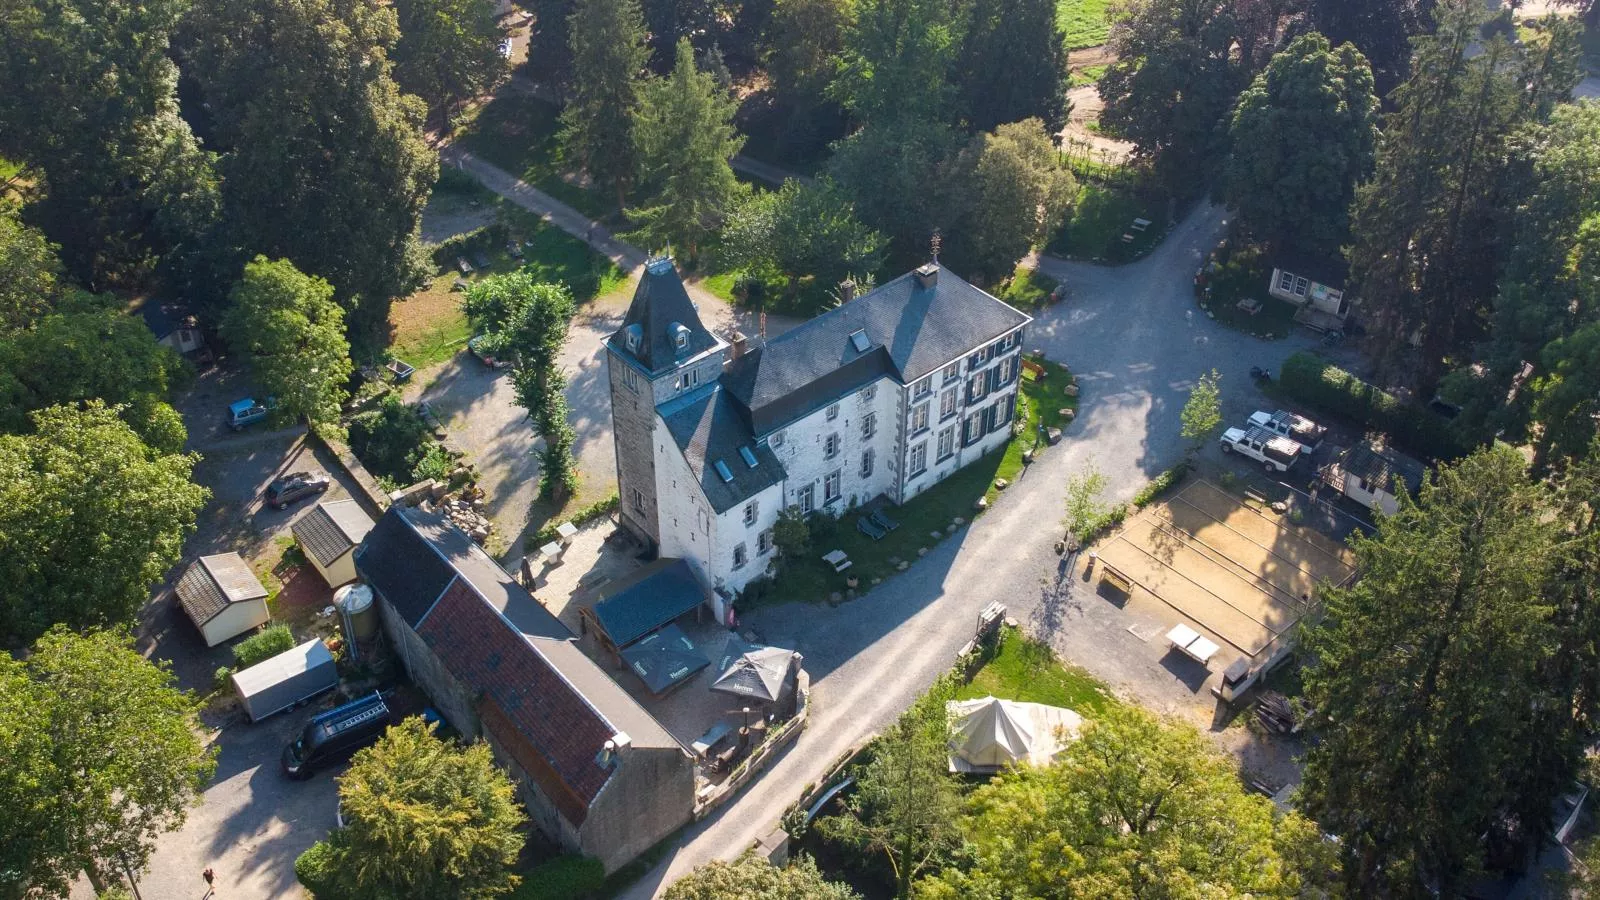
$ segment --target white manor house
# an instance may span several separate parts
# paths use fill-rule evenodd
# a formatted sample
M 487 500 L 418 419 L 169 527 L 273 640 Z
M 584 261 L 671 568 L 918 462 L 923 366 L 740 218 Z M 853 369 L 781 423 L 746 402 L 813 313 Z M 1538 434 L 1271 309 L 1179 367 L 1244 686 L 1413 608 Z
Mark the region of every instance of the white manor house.
M 772 527 L 785 507 L 840 516 L 879 497 L 900 505 L 1007 441 L 1016 404 L 1023 332 L 1032 318 L 930 262 L 768 341 L 722 340 L 704 327 L 670 258 L 649 261 L 622 325 L 606 342 L 622 525 L 658 554 L 688 560 L 708 586 L 732 593 L 766 572 L 775 554 Z

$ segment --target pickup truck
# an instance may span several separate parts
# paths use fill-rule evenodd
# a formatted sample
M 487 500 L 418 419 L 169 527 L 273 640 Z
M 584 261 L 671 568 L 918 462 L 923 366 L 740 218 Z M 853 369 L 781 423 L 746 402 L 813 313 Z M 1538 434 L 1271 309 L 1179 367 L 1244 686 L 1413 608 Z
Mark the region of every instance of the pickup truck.
M 1284 472 L 1291 468 L 1304 452 L 1301 444 L 1261 427 L 1252 427 L 1248 429 L 1230 428 L 1221 436 L 1221 447 L 1224 453 L 1237 453 L 1262 463 L 1268 472 Z
M 1307 452 L 1314 452 L 1321 444 L 1328 429 L 1310 420 L 1296 414 L 1283 410 L 1273 412 L 1257 411 L 1249 417 L 1248 426 L 1263 428 L 1301 444 Z

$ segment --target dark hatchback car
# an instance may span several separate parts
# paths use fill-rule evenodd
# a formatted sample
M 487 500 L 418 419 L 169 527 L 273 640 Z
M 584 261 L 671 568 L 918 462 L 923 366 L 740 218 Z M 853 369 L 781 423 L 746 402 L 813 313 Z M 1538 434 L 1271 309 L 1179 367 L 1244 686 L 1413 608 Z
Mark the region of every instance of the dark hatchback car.
M 377 691 L 314 717 L 305 726 L 300 736 L 285 747 L 280 760 L 285 774 L 294 779 L 308 779 L 317 770 L 346 760 L 359 750 L 376 742 L 385 732 L 391 723 L 392 713 L 383 695 Z
M 331 481 L 327 475 L 297 472 L 279 478 L 271 482 L 264 493 L 265 503 L 274 510 L 282 509 L 290 504 L 306 497 L 323 493 L 329 489 Z

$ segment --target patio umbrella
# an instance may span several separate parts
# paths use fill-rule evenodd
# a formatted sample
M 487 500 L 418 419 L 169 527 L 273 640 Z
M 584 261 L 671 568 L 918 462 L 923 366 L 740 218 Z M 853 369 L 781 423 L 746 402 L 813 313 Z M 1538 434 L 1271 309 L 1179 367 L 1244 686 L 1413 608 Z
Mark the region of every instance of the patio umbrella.
M 620 655 L 624 663 L 636 673 L 652 694 L 659 695 L 691 678 L 695 673 L 709 665 L 709 661 L 678 626 L 670 624 L 620 650 Z
M 718 672 L 711 686 L 713 690 L 770 703 L 778 700 L 789 677 L 797 653 L 786 649 L 751 645 L 735 637 L 731 637 L 719 661 Z

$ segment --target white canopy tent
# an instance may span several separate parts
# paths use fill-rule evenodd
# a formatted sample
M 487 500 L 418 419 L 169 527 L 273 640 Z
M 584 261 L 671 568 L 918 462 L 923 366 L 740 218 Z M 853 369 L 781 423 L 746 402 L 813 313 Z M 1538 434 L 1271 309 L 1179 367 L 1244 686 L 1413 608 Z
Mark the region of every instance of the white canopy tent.
M 946 705 L 951 721 L 949 769 L 954 772 L 989 773 L 1020 764 L 1047 765 L 1078 732 L 1083 719 L 1072 710 L 1035 703 L 1004 700 L 992 696 L 966 701 L 951 701 Z

